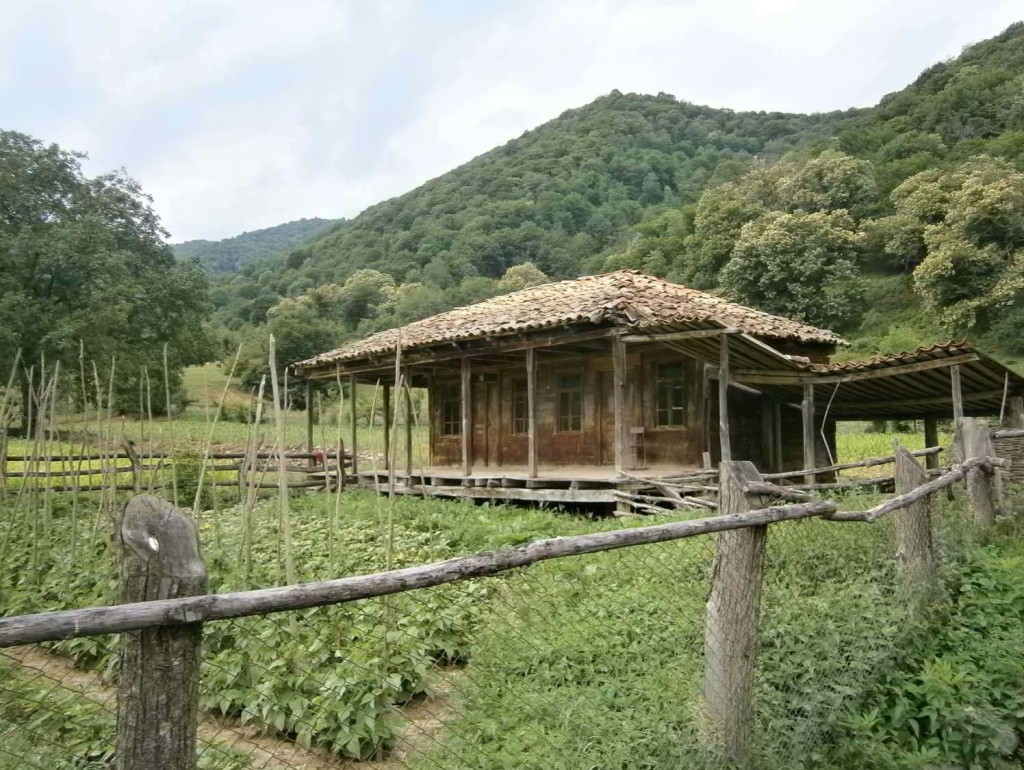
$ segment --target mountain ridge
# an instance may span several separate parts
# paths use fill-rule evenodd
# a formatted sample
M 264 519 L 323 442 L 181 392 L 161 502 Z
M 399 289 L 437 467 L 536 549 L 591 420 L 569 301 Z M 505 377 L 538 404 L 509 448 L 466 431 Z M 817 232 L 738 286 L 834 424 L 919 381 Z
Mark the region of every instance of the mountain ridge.
M 253 261 L 286 253 L 320 237 L 330 228 L 343 223 L 344 219 L 303 218 L 276 225 L 245 232 L 219 240 L 196 239 L 170 244 L 175 256 L 180 259 L 197 258 L 206 271 L 213 273 L 231 273 Z

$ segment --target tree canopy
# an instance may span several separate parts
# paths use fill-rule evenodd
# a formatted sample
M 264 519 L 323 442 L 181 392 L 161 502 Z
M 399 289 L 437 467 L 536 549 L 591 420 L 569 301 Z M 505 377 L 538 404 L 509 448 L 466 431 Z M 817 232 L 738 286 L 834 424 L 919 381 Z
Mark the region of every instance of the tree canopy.
M 206 278 L 196 262 L 178 262 L 164 242 L 165 234 L 148 198 L 136 182 L 121 172 L 90 178 L 81 173 L 81 155 L 15 132 L 0 131 L 0 360 L 12 361 L 18 348 L 28 364 L 63 362 L 77 371 L 80 346 L 88 357 L 98 361 L 117 360 L 118 384 L 125 392 L 137 392 L 138 377 L 144 364 L 160 366 L 164 344 L 168 346 L 170 363 L 175 368 L 209 358 L 204 323 L 208 311 Z

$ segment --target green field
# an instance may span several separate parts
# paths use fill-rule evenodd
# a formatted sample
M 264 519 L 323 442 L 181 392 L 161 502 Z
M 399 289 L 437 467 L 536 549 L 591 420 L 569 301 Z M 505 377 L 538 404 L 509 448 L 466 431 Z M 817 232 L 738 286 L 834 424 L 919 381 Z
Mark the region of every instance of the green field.
M 700 538 L 549 562 L 499 578 L 466 582 L 374 600 L 289 614 L 206 624 L 202 707 L 220 719 L 352 758 L 401 757 L 397 766 L 499 768 L 513 765 L 545 767 L 642 767 L 715 766 L 700 750 L 705 730 L 700 709 L 704 601 L 713 540 Z M 854 525 L 812 521 L 773 526 L 765 591 L 758 691 L 760 752 L 767 767 L 845 767 L 863 731 L 881 746 L 903 737 L 865 720 L 863 692 L 898 680 L 904 665 L 918 665 L 919 624 L 910 623 L 898 595 L 889 524 Z M 346 492 L 340 499 L 320 493 L 295 497 L 292 507 L 295 564 L 301 581 L 371 572 L 547 537 L 621 527 L 621 520 L 590 520 L 565 513 L 405 498 L 391 505 L 369 492 Z M 115 599 L 114 564 L 101 509 L 80 505 L 72 556 L 69 495 L 55 495 L 46 521 L 31 522 L 22 515 L 6 519 L 0 593 L 7 614 L 107 603 Z M 103 767 L 112 736 L 112 712 L 60 687 L 41 688 L 6 656 L 0 706 L 0 731 L 29 737 L 40 767 Z M 201 528 L 211 590 L 224 591 L 283 583 L 277 505 L 259 502 L 249 520 L 238 507 L 203 513 Z M 960 525 L 959 503 L 942 502 L 938 530 L 947 586 L 960 586 L 977 550 Z M 52 645 L 52 653 L 84 670 L 114 676 L 114 638 L 85 638 Z M 206 767 L 245 767 L 248 755 L 210 740 L 203 756 Z M 445 724 L 417 742 L 422 722 L 412 715 L 422 702 L 443 710 Z M 865 507 L 872 497 L 844 498 L 843 507 Z M 1003 702 L 995 707 L 1001 719 L 1020 722 Z M 79 716 L 70 724 L 63 718 L 70 708 Z
M 549 562 L 508 575 L 298 613 L 206 624 L 201 707 L 222 730 L 246 730 L 376 767 L 642 767 L 717 766 L 708 753 L 702 699 L 704 609 L 714 540 L 702 538 Z M 893 562 L 891 521 L 869 526 L 812 521 L 772 527 L 764 602 L 758 688 L 758 754 L 765 767 L 844 767 L 866 734 L 871 746 L 897 745 L 912 728 L 892 717 L 889 733 L 865 716 L 863 693 L 875 687 L 884 699 L 905 666 L 921 663 L 910 651 L 930 622 L 908 618 Z M 390 502 L 369 492 L 292 494 L 292 557 L 300 582 L 373 572 L 556 536 L 646 524 L 651 520 L 590 519 L 565 512 L 408 498 Z M 110 603 L 117 600 L 111 526 L 125 493 L 50 494 L 46 480 L 8 479 L 0 510 L 0 604 L 7 615 Z M 27 755 L 38 768 L 107 767 L 114 725 L 110 703 L 33 679 L 17 655 L 0 655 L 0 736 L 15 748 L 0 754 L 0 768 L 23 766 Z M 97 449 L 132 437 L 140 454 L 180 447 L 185 457 L 175 466 L 183 504 L 189 504 L 225 376 L 191 369 L 188 381 L 193 404 L 174 421 L 62 421 L 60 434 L 46 448 L 11 440 L 9 455 Z M 280 585 L 286 582 L 285 549 L 276 499 L 247 508 L 229 488 L 198 516 L 212 592 Z M 49 645 L 48 655 L 108 689 L 116 673 L 116 638 L 85 638 Z M 956 587 L 977 548 L 964 532 L 960 503 L 942 502 L 937 521 L 946 585 Z M 838 462 L 891 454 L 894 435 L 844 427 L 837 436 Z M 201 733 L 204 768 L 243 768 L 257 761 L 241 745 Z M 213 448 L 244 447 L 251 428 L 226 418 L 214 430 Z M 363 467 L 383 459 L 380 426 L 361 426 Z M 287 418 L 287 449 L 305 446 L 306 415 L 292 411 Z M 172 486 L 166 469 L 143 477 L 154 493 L 169 498 Z M 318 424 L 317 445 L 330 446 L 337 433 L 337 413 Z M 838 498 L 846 509 L 869 507 L 877 498 L 861 495 Z M 46 469 L 45 463 L 11 462 L 7 472 Z M 905 447 L 923 447 L 920 433 L 896 436 Z M 241 405 L 245 395 L 229 387 L 227 404 Z M 891 465 L 843 475 L 883 475 Z M 417 429 L 417 452 L 422 452 L 426 437 Z M 215 391 L 208 404 L 196 396 Z

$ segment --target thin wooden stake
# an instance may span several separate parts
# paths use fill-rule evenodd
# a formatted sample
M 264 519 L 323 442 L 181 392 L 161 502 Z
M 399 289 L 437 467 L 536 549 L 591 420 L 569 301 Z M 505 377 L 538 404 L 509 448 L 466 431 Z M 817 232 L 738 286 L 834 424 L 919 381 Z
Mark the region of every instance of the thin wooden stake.
M 275 338 L 270 334 L 269 343 L 269 361 L 278 445 L 278 480 L 280 515 L 280 530 L 283 543 L 286 582 L 290 584 L 296 582 L 296 575 L 292 547 L 290 514 L 286 471 L 285 444 L 285 419 L 278 382 L 276 363 Z

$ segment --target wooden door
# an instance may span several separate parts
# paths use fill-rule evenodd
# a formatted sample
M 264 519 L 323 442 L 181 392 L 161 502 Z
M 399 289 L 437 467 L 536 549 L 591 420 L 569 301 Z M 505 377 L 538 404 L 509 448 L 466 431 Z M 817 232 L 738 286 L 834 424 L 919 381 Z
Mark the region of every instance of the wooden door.
M 596 426 L 599 445 L 598 452 L 601 465 L 615 465 L 615 426 L 613 388 L 613 371 L 597 371 L 596 376 Z
M 472 398 L 473 404 L 473 455 L 475 463 L 486 467 L 497 467 L 500 462 L 500 450 L 499 446 L 500 436 L 499 389 L 497 380 L 474 383 Z

